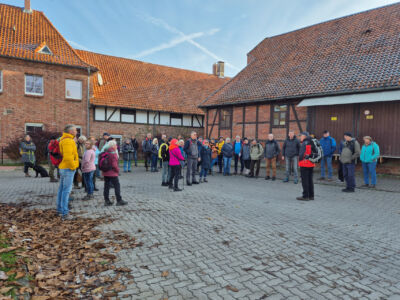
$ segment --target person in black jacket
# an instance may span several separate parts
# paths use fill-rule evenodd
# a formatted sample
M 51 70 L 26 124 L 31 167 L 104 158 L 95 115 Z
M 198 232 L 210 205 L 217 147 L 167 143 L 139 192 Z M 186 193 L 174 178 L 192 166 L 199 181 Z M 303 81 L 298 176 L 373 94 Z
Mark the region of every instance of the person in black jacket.
M 148 170 L 148 164 L 150 163 L 152 155 L 152 134 L 150 133 L 148 133 L 146 139 L 142 141 L 142 149 L 144 154 L 145 164 L 145 168 L 147 172 Z
M 126 139 L 122 146 L 123 162 L 124 163 L 123 165 L 124 173 L 129 172 L 131 172 L 131 163 L 133 156 L 133 147 L 130 139 Z
M 199 145 L 201 145 L 197 138 L 197 134 L 194 130 L 192 133 L 191 131 L 191 137 L 185 142 L 184 147 L 183 149 L 186 154 L 187 158 L 187 170 L 186 175 L 187 185 L 190 186 L 193 184 L 199 184 L 199 183 L 196 179 L 196 175 L 197 163 L 199 159 Z
M 231 140 L 230 138 L 226 138 L 224 145 L 222 147 L 221 152 L 223 156 L 224 167 L 224 171 L 223 175 L 226 176 L 230 176 L 230 171 L 232 158 L 234 153 L 234 149 L 232 143 L 231 145 Z
M 135 165 L 136 168 L 137 166 L 137 152 L 139 148 L 139 144 L 135 136 L 132 136 L 131 139 L 131 143 L 133 150 L 133 158 Z
M 283 182 L 288 182 L 291 172 L 291 170 L 293 170 L 294 178 L 294 183 L 297 184 L 298 182 L 298 159 L 300 147 L 300 143 L 298 139 L 296 137 L 294 133 L 294 131 L 289 131 L 289 134 L 283 145 L 282 152 L 282 158 L 285 162 L 286 168 L 286 176 Z
M 209 142 L 206 138 L 206 140 L 204 140 L 203 145 L 201 148 L 200 153 L 200 161 L 201 165 L 200 178 L 200 183 L 202 182 L 208 182 L 207 179 L 207 173 L 211 166 L 211 155 L 212 151 L 210 147 L 209 146 Z M 204 181 L 203 180 L 202 178 L 204 178 Z

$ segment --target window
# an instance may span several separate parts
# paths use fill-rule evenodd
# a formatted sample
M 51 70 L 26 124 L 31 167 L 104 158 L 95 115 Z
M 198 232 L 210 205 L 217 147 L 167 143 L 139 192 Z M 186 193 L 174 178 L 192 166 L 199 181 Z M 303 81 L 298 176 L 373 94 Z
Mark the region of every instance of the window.
M 135 121 L 135 112 L 134 110 L 122 109 L 120 111 L 121 118 L 121 122 L 130 123 L 134 123 Z
M 76 80 L 66 79 L 65 83 L 66 91 L 66 97 L 67 99 L 71 99 L 82 100 L 82 81 L 78 80 Z
M 43 77 L 38 75 L 30 75 L 26 74 L 25 77 L 25 94 L 30 95 L 35 95 L 42 96 L 43 94 Z
M 0 71 L 0 92 L 2 92 L 3 88 L 3 73 L 1 69 Z
M 170 123 L 170 114 L 168 113 L 160 113 L 160 125 L 169 125 Z
M 170 124 L 173 126 L 182 126 L 182 122 L 183 116 L 182 114 L 177 114 L 171 113 L 170 116 Z
M 43 46 L 45 47 L 41 47 L 43 48 L 38 51 L 38 52 L 44 54 L 52 55 L 52 53 L 48 46 Z
M 120 147 L 122 144 L 122 137 L 123 139 L 122 135 L 111 135 L 111 139 L 112 138 L 116 141 L 118 146 Z
M 278 127 L 286 126 L 287 110 L 288 106 L 286 105 L 274 105 L 273 112 L 273 126 Z
M 80 137 L 82 134 L 82 130 L 81 126 L 75 126 L 77 131 L 77 137 Z
M 192 125 L 192 115 L 184 115 L 183 118 L 183 126 L 186 126 L 191 127 Z
M 222 109 L 220 112 L 220 120 L 219 125 L 220 129 L 230 129 L 232 124 L 232 109 L 230 108 L 228 109 Z
M 94 113 L 94 119 L 97 121 L 105 121 L 106 117 L 106 109 L 103 107 L 96 107 Z
M 193 118 L 193 127 L 203 127 L 203 116 L 199 115 L 194 115 Z
M 28 134 L 32 134 L 36 133 L 44 131 L 43 130 L 43 124 L 39 123 L 26 123 L 25 126 L 25 133 Z
M 139 111 L 137 112 L 136 113 L 136 123 L 147 124 L 147 111 Z

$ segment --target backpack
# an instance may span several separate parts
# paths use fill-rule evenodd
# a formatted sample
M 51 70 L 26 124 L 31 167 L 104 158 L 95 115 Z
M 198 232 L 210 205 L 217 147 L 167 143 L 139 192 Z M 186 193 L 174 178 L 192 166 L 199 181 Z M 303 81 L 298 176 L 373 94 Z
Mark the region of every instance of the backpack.
M 309 156 L 309 161 L 311 161 L 313 163 L 319 163 L 321 160 L 323 156 L 323 151 L 322 147 L 317 139 L 313 138 L 311 139 L 312 143 L 311 148 L 312 149 L 312 153 L 310 157 Z
M 104 172 L 106 172 L 112 170 L 112 166 L 110 160 L 110 154 L 107 152 L 102 152 L 99 156 L 99 169 Z

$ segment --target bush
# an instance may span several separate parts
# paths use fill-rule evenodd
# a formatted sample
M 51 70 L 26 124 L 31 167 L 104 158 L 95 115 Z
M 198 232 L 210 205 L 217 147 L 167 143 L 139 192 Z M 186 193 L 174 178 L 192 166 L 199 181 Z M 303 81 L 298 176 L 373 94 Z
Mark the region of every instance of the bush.
M 56 136 L 58 137 L 62 135 L 58 132 L 46 131 L 40 131 L 42 132 L 37 132 L 29 134 L 31 137 L 33 142 L 36 146 L 36 150 L 35 154 L 37 162 L 43 162 L 47 160 L 46 152 L 46 147 L 52 136 Z M 19 147 L 21 142 L 24 138 L 24 136 L 20 136 L 10 141 L 4 149 L 4 153 L 11 159 L 16 161 L 21 159 Z

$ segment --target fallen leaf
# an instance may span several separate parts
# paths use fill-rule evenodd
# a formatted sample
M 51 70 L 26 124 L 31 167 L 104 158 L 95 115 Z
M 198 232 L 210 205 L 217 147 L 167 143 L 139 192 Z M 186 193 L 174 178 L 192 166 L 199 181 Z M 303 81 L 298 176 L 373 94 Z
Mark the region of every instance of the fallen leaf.
M 167 277 L 169 274 L 169 272 L 167 271 L 163 271 L 161 275 L 163 277 Z
M 7 280 L 8 278 L 8 277 L 4 271 L 0 271 L 0 280 Z
M 228 284 L 225 288 L 228 290 L 235 292 L 236 292 L 240 291 L 236 288 L 229 285 Z

